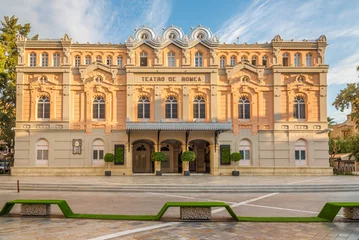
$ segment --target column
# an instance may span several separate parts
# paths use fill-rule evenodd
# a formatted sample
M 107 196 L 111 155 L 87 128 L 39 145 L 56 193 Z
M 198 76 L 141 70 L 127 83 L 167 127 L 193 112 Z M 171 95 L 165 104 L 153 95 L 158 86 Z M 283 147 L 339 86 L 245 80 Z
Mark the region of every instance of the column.
M 133 164 L 133 158 L 132 160 L 133 154 L 133 145 L 131 143 L 127 143 L 125 146 L 126 156 L 125 161 L 127 172 L 126 170 L 126 175 L 129 174 L 127 175 L 132 175 L 133 173 L 133 168 L 132 170 Z M 127 134 L 129 134 L 128 132 Z
M 219 147 L 214 145 L 211 145 L 209 146 L 210 150 L 210 171 L 211 175 L 217 176 L 218 174 L 218 166 L 219 168 L 218 157 Z M 215 152 L 215 148 L 217 148 L 216 150 Z
M 22 73 L 17 71 L 17 77 L 16 84 L 17 82 L 16 91 L 16 96 L 17 94 L 16 101 L 16 120 L 18 121 L 22 121 L 23 119 L 23 102 L 24 104 L 23 97 L 23 92 L 24 74 Z M 31 108 L 31 106 L 29 105 L 27 106 Z M 26 120 L 28 120 L 27 118 Z
M 155 119 L 154 117 L 155 122 L 160 122 L 160 121 L 162 118 L 162 110 L 161 105 L 162 101 L 161 96 L 161 86 L 156 86 L 155 89 L 154 94 L 155 92 L 154 101 L 155 101 L 153 105 L 155 109 L 154 108 L 155 115 Z
M 184 123 L 189 121 L 189 87 L 187 86 L 183 86 L 183 93 L 182 97 L 183 101 L 182 108 L 182 113 Z
M 327 73 L 319 73 L 320 80 L 319 78 L 320 84 L 320 98 L 319 102 L 320 106 L 319 105 L 320 111 L 320 121 L 323 122 L 327 122 L 327 86 L 326 88 L 327 82 Z
M 70 72 L 67 72 L 63 73 L 63 95 L 62 100 L 63 98 L 62 116 L 62 120 L 65 121 L 69 121 L 70 119 L 70 110 L 71 112 L 72 108 L 68 106 L 70 106 Z
M 273 95 L 274 103 L 273 101 L 274 118 L 274 122 L 280 120 L 281 120 L 281 73 L 274 73 L 274 88 L 273 92 L 274 96 Z

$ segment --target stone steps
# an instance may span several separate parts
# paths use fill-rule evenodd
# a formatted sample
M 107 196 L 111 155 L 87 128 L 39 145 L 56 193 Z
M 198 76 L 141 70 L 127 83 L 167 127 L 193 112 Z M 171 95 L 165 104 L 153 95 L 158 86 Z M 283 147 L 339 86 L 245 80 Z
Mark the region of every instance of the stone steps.
M 359 184 L 337 184 L 329 185 L 331 184 L 316 185 L 312 184 L 304 185 L 228 185 L 169 185 L 145 184 L 131 185 L 109 184 L 80 184 L 68 183 L 61 184 L 39 183 L 20 183 L 20 191 L 70 191 L 93 192 L 155 192 L 178 193 L 200 193 L 198 192 L 207 193 L 258 193 L 279 192 L 283 193 L 294 192 L 354 192 L 359 191 Z M 17 188 L 16 183 L 8 183 L 0 183 L 0 190 L 16 190 Z

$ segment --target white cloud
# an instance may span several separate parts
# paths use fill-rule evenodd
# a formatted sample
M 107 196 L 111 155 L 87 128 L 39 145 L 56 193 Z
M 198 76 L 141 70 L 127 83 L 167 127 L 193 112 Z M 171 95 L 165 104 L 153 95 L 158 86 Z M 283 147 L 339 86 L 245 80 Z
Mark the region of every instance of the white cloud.
M 150 24 L 154 26 L 165 25 L 170 15 L 171 10 L 171 6 L 170 2 L 157 0 L 153 1 L 140 1 L 136 0 L 128 1 L 121 0 L 116 2 L 95 0 L 55 0 L 51 1 L 47 0 L 12 0 L 11 3 L 4 3 L 6 0 L 0 0 L 0 16 L 10 15 L 14 15 L 19 18 L 20 23 L 30 23 L 32 27 L 31 36 L 37 33 L 43 38 L 61 38 L 66 32 L 74 41 L 83 42 L 106 42 L 110 41 L 117 42 L 125 39 L 133 33 L 133 28 L 143 24 Z
M 356 68 L 359 64 L 359 48 L 358 50 L 351 54 L 351 55 L 335 64 L 330 70 L 328 76 L 328 84 L 336 84 L 349 83 L 353 83 L 358 82 L 359 73 L 356 70 Z

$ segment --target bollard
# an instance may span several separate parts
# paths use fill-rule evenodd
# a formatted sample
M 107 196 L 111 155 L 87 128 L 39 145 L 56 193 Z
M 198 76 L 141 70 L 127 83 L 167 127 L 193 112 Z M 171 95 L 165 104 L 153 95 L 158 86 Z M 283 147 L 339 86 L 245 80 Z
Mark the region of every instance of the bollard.
M 18 194 L 20 191 L 19 184 L 19 180 L 17 180 L 17 190 Z

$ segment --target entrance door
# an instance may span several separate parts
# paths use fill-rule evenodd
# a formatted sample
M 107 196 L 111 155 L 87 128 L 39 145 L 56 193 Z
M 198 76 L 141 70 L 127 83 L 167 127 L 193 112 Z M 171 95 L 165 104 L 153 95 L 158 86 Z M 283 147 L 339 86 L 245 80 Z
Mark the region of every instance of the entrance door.
M 92 165 L 95 166 L 100 166 L 104 165 L 104 143 L 100 140 L 95 140 L 93 144 L 92 151 Z
M 133 168 L 134 172 L 143 173 L 147 172 L 147 163 L 149 154 L 148 152 L 149 150 L 147 145 L 142 144 L 135 149 L 135 156 L 133 164 Z

